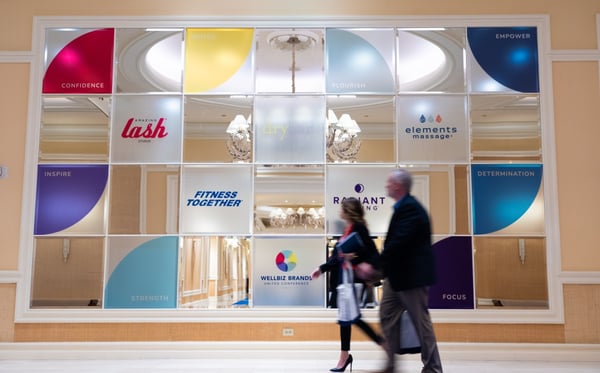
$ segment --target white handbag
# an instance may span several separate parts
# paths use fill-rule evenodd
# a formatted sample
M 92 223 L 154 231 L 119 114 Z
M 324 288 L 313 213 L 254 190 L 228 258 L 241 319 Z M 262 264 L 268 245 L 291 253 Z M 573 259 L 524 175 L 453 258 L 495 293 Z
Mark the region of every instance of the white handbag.
M 342 270 L 342 282 L 337 287 L 337 297 L 338 319 L 341 322 L 346 322 L 350 323 L 355 321 L 361 317 L 360 310 L 360 297 L 362 293 L 362 283 L 354 283 L 353 276 L 353 269 L 349 266 L 345 266 Z

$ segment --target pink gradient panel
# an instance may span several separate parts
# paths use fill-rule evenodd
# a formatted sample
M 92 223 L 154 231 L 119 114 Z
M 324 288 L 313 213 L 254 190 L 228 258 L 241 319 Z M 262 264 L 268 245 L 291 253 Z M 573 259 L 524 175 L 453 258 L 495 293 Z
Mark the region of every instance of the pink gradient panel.
M 96 94 L 112 93 L 112 73 L 114 42 L 114 29 L 102 29 L 89 32 L 76 38 L 66 45 L 56 56 L 49 65 L 43 80 L 43 93 Z

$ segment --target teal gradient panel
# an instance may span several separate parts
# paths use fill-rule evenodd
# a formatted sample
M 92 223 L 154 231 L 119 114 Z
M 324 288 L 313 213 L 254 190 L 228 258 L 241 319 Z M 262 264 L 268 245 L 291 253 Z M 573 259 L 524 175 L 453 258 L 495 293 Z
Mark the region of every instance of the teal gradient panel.
M 128 253 L 116 267 L 108 281 L 105 292 L 105 308 L 175 308 L 177 303 L 177 274 L 178 238 L 174 236 L 168 236 L 153 239 L 140 245 Z
M 351 32 L 345 30 L 329 29 L 326 34 L 327 56 L 327 93 L 374 93 L 393 93 L 395 89 L 394 75 L 388 66 L 385 59 L 375 47 L 363 38 Z

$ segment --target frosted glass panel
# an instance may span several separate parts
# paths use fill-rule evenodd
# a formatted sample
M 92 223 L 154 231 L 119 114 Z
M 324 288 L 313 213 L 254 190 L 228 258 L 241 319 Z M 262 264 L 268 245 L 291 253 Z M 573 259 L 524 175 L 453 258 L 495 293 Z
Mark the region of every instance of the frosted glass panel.
M 344 165 L 336 166 L 332 165 L 327 167 L 327 196 L 326 200 L 327 224 L 327 234 L 342 235 L 346 223 L 340 219 L 341 202 L 346 198 L 351 197 L 358 198 L 364 206 L 365 212 L 365 217 L 368 222 L 369 228 L 372 235 L 386 235 L 393 207 L 394 200 L 387 196 L 385 185 L 389 173 L 394 167 L 355 166 L 351 167 Z
M 205 166 L 201 167 L 187 166 L 183 168 L 181 207 L 181 232 L 202 234 L 206 233 L 229 234 L 250 234 L 250 228 L 252 205 L 252 166 L 233 165 L 228 167 Z
M 111 138 L 112 143 L 111 152 L 111 161 L 116 162 L 137 162 L 162 163 L 181 162 L 181 143 L 182 125 L 181 121 L 182 103 L 182 96 L 116 96 L 114 100 L 114 117 Z
M 264 164 L 277 163 L 300 164 L 313 163 L 324 163 L 325 159 L 324 153 L 325 147 L 325 98 L 321 96 L 259 97 L 255 97 L 255 108 L 254 123 L 256 143 L 255 148 L 256 153 L 255 162 Z
M 417 163 L 426 162 L 439 163 L 456 162 L 468 162 L 468 144 L 469 132 L 466 117 L 466 96 L 437 96 L 405 96 L 397 98 L 399 162 L 412 162 Z

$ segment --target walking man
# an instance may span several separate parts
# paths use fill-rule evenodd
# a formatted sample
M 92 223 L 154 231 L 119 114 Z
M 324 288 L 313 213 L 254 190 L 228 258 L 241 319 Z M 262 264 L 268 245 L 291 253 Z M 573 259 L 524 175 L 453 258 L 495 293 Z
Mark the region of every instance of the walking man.
M 421 359 L 423 364 L 422 373 L 442 373 L 442 367 L 435 335 L 428 307 L 429 286 L 435 283 L 435 261 L 431 241 L 431 227 L 428 213 L 424 208 L 410 193 L 412 185 L 412 176 L 407 170 L 396 169 L 390 172 L 386 184 L 387 195 L 396 201 L 381 255 L 381 262 L 385 277 L 380 308 L 380 316 L 381 326 L 386 339 L 385 345 L 387 357 L 387 363 L 382 373 L 393 373 L 395 368 L 395 353 L 399 350 L 400 336 L 400 323 L 402 312 L 406 309 L 414 324 L 421 343 Z

